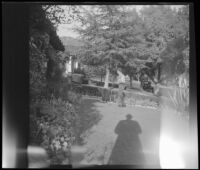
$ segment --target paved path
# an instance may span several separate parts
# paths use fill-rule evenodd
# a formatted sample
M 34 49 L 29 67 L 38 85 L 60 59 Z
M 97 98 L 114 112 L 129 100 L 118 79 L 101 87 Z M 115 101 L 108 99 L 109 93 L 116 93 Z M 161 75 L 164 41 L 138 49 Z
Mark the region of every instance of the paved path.
M 111 154 L 117 138 L 117 136 L 114 131 L 116 126 L 121 120 L 125 120 L 127 114 L 132 114 L 132 119 L 137 121 L 141 127 L 142 132 L 139 136 L 142 145 L 143 151 L 145 158 L 147 164 L 156 164 L 158 160 L 156 156 L 158 149 L 158 141 L 160 126 L 160 111 L 155 109 L 147 108 L 143 108 L 134 106 L 120 107 L 113 103 L 104 103 L 98 100 L 84 97 L 81 105 L 82 123 L 83 121 L 82 128 L 86 131 L 83 135 L 83 145 L 87 150 L 85 154 L 84 158 L 81 162 L 84 164 L 94 164 L 105 165 L 107 164 Z M 85 121 L 88 124 L 84 124 Z

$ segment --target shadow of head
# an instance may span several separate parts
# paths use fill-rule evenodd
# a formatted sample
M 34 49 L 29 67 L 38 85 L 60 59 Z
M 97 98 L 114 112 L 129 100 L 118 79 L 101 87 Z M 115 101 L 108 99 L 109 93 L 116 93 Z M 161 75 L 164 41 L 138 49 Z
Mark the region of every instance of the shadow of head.
M 128 135 L 129 137 L 132 136 L 138 135 L 142 132 L 141 128 L 139 124 L 136 120 L 132 120 L 132 116 L 133 117 L 131 114 L 127 114 L 126 116 L 126 120 L 121 120 L 117 125 L 115 129 L 115 133 L 122 136 Z
M 131 114 L 127 114 L 126 117 L 127 120 L 131 120 L 132 119 L 132 115 Z

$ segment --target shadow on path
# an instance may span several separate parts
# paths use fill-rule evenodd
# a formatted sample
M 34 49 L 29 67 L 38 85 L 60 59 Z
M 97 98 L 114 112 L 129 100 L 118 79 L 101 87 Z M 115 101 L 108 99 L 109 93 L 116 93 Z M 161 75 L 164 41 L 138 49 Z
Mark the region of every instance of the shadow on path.
M 142 150 L 142 146 L 139 138 L 139 134 L 143 133 L 142 132 L 141 128 L 138 122 L 130 119 L 132 119 L 132 116 L 128 114 L 126 120 L 121 120 L 117 125 L 115 129 L 115 132 L 118 136 L 114 147 L 113 148 L 108 164 L 111 165 L 137 165 L 142 166 L 145 164 L 145 160 L 143 151 Z

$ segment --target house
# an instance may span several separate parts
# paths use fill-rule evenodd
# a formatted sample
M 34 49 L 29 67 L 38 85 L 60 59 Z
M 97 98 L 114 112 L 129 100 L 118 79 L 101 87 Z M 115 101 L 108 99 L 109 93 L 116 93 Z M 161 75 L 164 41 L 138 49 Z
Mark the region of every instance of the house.
M 78 57 L 77 57 L 79 50 L 83 44 L 80 40 L 70 37 L 61 37 L 61 40 L 63 44 L 65 47 L 65 52 L 69 57 L 69 58 L 65 65 L 66 67 L 66 74 L 68 74 L 73 73 L 75 69 L 80 68 L 80 63 L 78 61 Z
M 70 56 L 69 59 L 70 60 L 66 62 L 66 74 L 69 74 L 74 72 L 74 70 L 80 67 L 80 65 L 76 58 L 74 56 Z

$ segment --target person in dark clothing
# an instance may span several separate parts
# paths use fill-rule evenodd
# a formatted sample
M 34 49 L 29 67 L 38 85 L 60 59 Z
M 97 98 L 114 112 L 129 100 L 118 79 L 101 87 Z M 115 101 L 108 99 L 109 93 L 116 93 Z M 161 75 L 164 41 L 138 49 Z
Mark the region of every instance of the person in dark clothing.
M 113 148 L 108 164 L 113 165 L 134 165 L 141 166 L 141 167 L 145 164 L 145 160 L 144 155 L 142 150 L 142 146 L 139 138 L 139 134 L 143 133 L 142 132 L 141 128 L 138 122 L 134 120 L 130 120 L 132 119 L 132 117 L 129 113 L 126 117 L 128 119 L 124 120 L 121 120 L 117 125 L 115 129 L 115 132 L 118 136 L 114 147 Z

